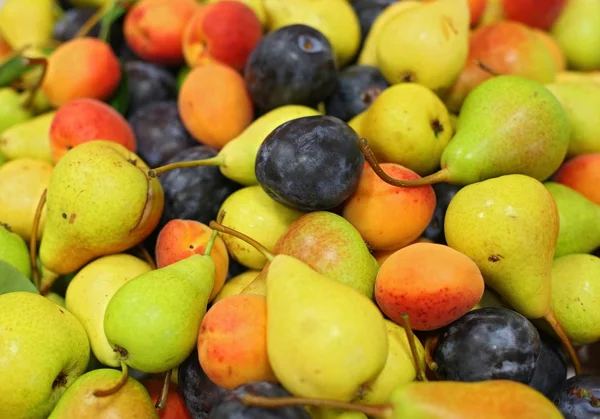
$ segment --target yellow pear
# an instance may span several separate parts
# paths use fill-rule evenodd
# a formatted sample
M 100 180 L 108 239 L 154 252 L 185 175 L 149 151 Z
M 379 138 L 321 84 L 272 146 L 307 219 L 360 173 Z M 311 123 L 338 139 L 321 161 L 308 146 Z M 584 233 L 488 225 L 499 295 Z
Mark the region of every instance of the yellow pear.
M 55 18 L 54 11 L 54 4 L 53 0 L 6 0 L 0 10 L 0 31 L 4 39 L 16 50 L 29 45 L 40 46 L 45 44 L 51 40 L 53 27 Z
M 368 109 L 367 109 L 353 117 L 349 122 L 348 120 L 348 124 L 361 138 L 364 137 L 363 132 L 363 122 L 367 113 Z
M 388 352 L 388 336 L 383 316 L 373 301 L 352 288 L 320 274 L 296 258 L 280 254 L 271 259 L 267 272 L 267 348 L 269 360 L 275 374 L 284 387 L 294 395 L 304 397 L 326 398 L 348 402 L 356 398 L 365 385 L 375 379 L 385 366 Z
M 413 6 L 422 5 L 422 1 L 412 0 L 406 0 L 393 3 L 384 9 L 374 20 L 368 33 L 358 58 L 358 64 L 363 65 L 378 66 L 376 50 L 377 40 L 381 31 L 384 26 L 391 18 Z
M 229 296 L 240 294 L 248 284 L 249 284 L 261 273 L 257 270 L 248 270 L 228 280 L 212 302 L 213 305 L 219 301 Z
M 48 186 L 54 167 L 46 161 L 28 158 L 23 158 L 10 161 L 0 167 L 0 213 L 0 221 L 9 225 L 12 231 L 20 235 L 27 243 L 30 238 L 37 206 L 44 191 Z M 46 215 L 46 209 L 43 209 L 38 231 L 38 239 L 42 236 Z
M 407 9 L 392 18 L 384 25 L 377 39 L 376 52 L 378 65 L 383 74 L 390 83 L 415 82 L 423 85 L 437 92 L 451 87 L 464 67 L 468 55 L 470 15 L 468 0 L 438 0 Z
M 9 160 L 26 157 L 43 160 L 53 164 L 50 151 L 50 147 L 49 130 L 55 115 L 57 111 L 50 111 L 26 121 L 20 123 L 9 128 L 0 134 L 0 152 Z
M 129 280 L 137 276 L 150 271 L 151 267 L 148 263 L 129 254 L 116 254 L 98 258 L 87 265 L 78 272 L 68 285 L 65 298 L 66 307 L 81 323 L 85 329 L 89 338 L 91 348 L 98 361 L 105 365 L 115 367 L 120 365 L 119 356 L 110 345 L 104 333 L 104 317 L 109 301 L 119 288 Z
M 342 67 L 349 63 L 358 51 L 361 37 L 359 20 L 351 5 L 345 0 L 262 0 L 267 14 L 269 31 L 293 24 L 303 24 L 313 27 L 323 33 L 329 40 L 336 55 L 338 65 Z

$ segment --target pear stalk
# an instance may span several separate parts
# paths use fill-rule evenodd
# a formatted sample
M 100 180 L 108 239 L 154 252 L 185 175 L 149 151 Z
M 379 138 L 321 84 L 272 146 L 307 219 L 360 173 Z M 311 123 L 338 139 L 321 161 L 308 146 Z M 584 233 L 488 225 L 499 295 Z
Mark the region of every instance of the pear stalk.
M 161 392 L 155 406 L 158 411 L 162 410 L 166 407 L 168 396 L 168 394 L 172 373 L 173 370 L 168 370 L 165 374 L 163 385 L 161 389 Z
M 211 228 L 222 233 L 228 234 L 233 236 L 239 239 L 244 241 L 252 246 L 262 254 L 268 261 L 272 261 L 274 257 L 273 253 L 268 250 L 265 246 L 259 243 L 259 242 L 240 232 L 220 224 L 215 221 L 211 221 L 209 225 Z
M 126 363 L 122 360 L 120 361 L 121 365 L 122 373 L 120 380 L 112 387 L 107 389 L 101 390 L 95 390 L 93 394 L 96 397 L 104 397 L 112 395 L 118 392 L 126 383 L 128 379 L 128 368 Z
M 397 187 L 416 187 L 433 185 L 433 184 L 445 182 L 449 182 L 449 171 L 445 168 L 437 172 L 419 179 L 409 180 L 402 180 L 393 178 L 386 173 L 378 162 L 376 157 L 367 140 L 363 138 L 359 143 L 360 148 L 365 158 L 375 173 L 385 182 Z
M 401 314 L 402 325 L 406 332 L 411 352 L 415 366 L 415 369 L 418 382 L 419 381 L 427 382 L 428 380 L 419 360 L 418 352 L 417 351 L 415 341 L 416 338 L 413 332 L 410 321 L 410 317 L 407 313 Z
M 44 189 L 37 206 L 36 211 L 34 217 L 30 239 L 29 247 L 30 253 L 30 258 L 32 273 L 33 280 L 36 287 L 39 290 L 41 286 L 40 276 L 37 265 L 37 239 L 40 221 L 43 209 L 46 202 L 47 193 L 47 189 Z
M 266 408 L 277 408 L 293 406 L 302 406 L 321 407 L 337 409 L 348 411 L 360 412 L 372 418 L 384 418 L 391 419 L 393 412 L 393 405 L 389 404 L 377 405 L 366 405 L 356 404 L 331 400 L 293 397 L 265 397 L 248 394 L 244 394 L 239 399 L 247 406 Z
M 162 174 L 171 170 L 182 168 L 196 167 L 207 166 L 220 166 L 224 163 L 223 161 L 223 157 L 219 155 L 211 158 L 201 160 L 187 161 L 177 162 L 165 165 L 148 171 L 148 177 L 155 178 Z
M 574 348 L 562 326 L 556 317 L 554 312 L 550 309 L 549 312 L 543 317 L 551 327 L 556 334 L 559 338 L 562 344 L 565 351 L 571 359 L 576 375 L 580 375 L 582 371 L 581 364 L 578 356 Z

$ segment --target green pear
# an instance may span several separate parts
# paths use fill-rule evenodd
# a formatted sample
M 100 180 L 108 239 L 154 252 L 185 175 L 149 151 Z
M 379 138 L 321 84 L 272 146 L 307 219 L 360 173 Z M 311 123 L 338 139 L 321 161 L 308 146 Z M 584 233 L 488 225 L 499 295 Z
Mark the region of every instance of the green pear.
M 22 105 L 23 101 L 22 97 L 14 90 L 10 88 L 0 88 L 0 135 L 9 128 L 20 123 L 32 118 L 33 114 L 28 110 L 24 109 Z
M 552 268 L 552 289 L 551 304 L 556 316 L 564 328 L 566 333 L 573 342 L 578 345 L 586 345 L 600 341 L 600 258 L 586 254 L 572 254 L 555 259 Z
M 600 84 L 590 81 L 587 82 L 565 82 L 546 85 L 547 88 L 555 95 L 562 105 L 566 113 L 570 127 L 570 137 L 568 151 L 568 156 L 600 152 L 600 127 L 595 122 L 598 114 L 600 114 Z
M 93 259 L 104 255 L 122 252 L 141 242 L 152 232 L 159 222 L 164 203 L 163 189 L 157 179 L 148 178 L 146 174 L 148 168 L 142 160 L 123 146 L 114 142 L 97 140 L 81 144 L 68 151 L 55 167 L 48 186 L 46 223 L 40 247 L 40 258 L 43 265 L 51 271 L 60 274 L 72 273 Z M 42 294 L 50 284 L 43 281 Z
M 567 60 L 569 67 L 575 70 L 588 71 L 600 69 L 600 2 L 587 0 L 568 0 L 564 8 L 552 27 L 550 33 L 558 43 Z
M 108 387 L 120 378 L 120 373 L 116 370 L 103 368 L 88 372 L 81 376 L 68 388 L 51 413 L 48 419 L 100 418 L 135 418 L 146 419 L 159 418 L 153 403 L 145 387 L 138 381 L 130 377 L 122 388 L 114 394 L 97 398 L 93 393 L 99 388 Z
M 64 297 L 57 293 L 53 292 L 49 292 L 46 296 L 46 298 L 47 298 L 53 302 L 61 307 L 66 308 L 66 302 Z
M 358 412 L 354 412 L 331 408 L 313 408 L 308 408 L 312 419 L 368 419 L 364 413 Z
M 546 182 L 545 185 L 552 195 L 556 203 L 560 219 L 558 240 L 555 253 L 555 258 L 574 253 L 590 253 L 600 246 L 600 206 L 589 200 L 583 195 L 567 186 L 554 182 Z
M 28 45 L 41 46 L 45 45 L 52 40 L 52 32 L 55 19 L 54 8 L 54 2 L 51 0 L 6 0 L 2 8 L 0 8 L 0 32 L 13 49 L 19 49 Z
M 50 141 L 49 137 L 50 127 L 57 111 L 50 111 L 20 123 L 9 128 L 0 134 L 0 152 L 4 154 L 7 159 L 11 160 L 19 158 L 31 158 L 43 160 L 53 165 L 50 149 Z
M 226 281 L 223 287 L 212 302 L 213 305 L 219 301 L 227 297 L 232 295 L 236 295 L 242 292 L 246 286 L 248 286 L 260 273 L 260 271 L 254 270 L 248 270 Z
M 88 362 L 90 350 L 87 336 L 83 327 L 73 315 L 45 297 L 29 292 L 15 292 L 0 295 L 0 376 L 0 418 L 46 418 L 67 388 L 84 372 Z
M 328 398 L 345 401 L 350 401 L 358 395 L 365 384 L 373 380 L 385 366 L 388 350 L 386 326 L 381 312 L 371 300 L 348 286 L 323 276 L 296 258 L 285 255 L 276 255 L 270 263 L 267 273 L 267 348 L 270 363 L 275 374 L 284 387 L 296 396 Z
M 471 258 L 479 266 L 487 285 L 500 294 L 517 311 L 529 318 L 538 318 L 546 315 L 550 307 L 550 290 L 551 270 L 559 229 L 559 215 L 552 195 L 538 180 L 523 175 L 515 174 L 491 179 L 463 187 L 450 202 L 445 216 L 444 229 L 448 245 Z
M 256 185 L 240 189 L 232 193 L 223 203 L 220 210 L 227 213 L 223 224 L 250 236 L 263 244 L 269 251 L 273 251 L 278 240 L 295 220 L 304 213 L 284 206 L 276 202 L 264 191 L 260 185 Z M 231 257 L 243 265 L 251 269 L 261 270 L 267 261 L 264 256 L 250 245 L 239 239 L 229 235 L 224 235 L 223 240 Z
M 339 215 L 326 211 L 315 211 L 302 216 L 293 222 L 288 229 L 279 239 L 274 248 L 274 253 L 290 255 L 300 260 L 318 272 L 327 277 L 348 285 L 369 298 L 373 298 L 373 292 L 376 276 L 380 266 L 371 254 L 360 234 L 351 223 Z
M 406 9 L 394 16 L 384 25 L 377 37 L 376 51 L 378 66 L 387 80 L 391 83 L 415 82 L 437 92 L 451 87 L 464 67 L 468 55 L 470 14 L 468 0 L 437 0 Z
M 498 294 L 490 289 L 486 288 L 481 299 L 470 311 L 476 310 L 481 308 L 490 307 L 499 307 L 510 308 L 501 298 Z
M 361 122 L 360 135 L 368 139 L 370 145 L 378 159 L 382 162 L 390 162 L 400 164 L 422 175 L 430 174 L 439 168 L 440 158 L 444 149 L 448 144 L 453 135 L 453 131 L 449 113 L 442 101 L 430 89 L 417 84 L 405 83 L 390 87 L 382 92 L 365 112 L 364 118 Z
M 269 133 L 280 125 L 293 119 L 302 117 L 320 115 L 317 110 L 303 105 L 285 105 L 270 111 L 261 116 L 254 121 L 241 133 L 222 148 L 216 156 L 208 159 L 173 163 L 168 165 L 151 170 L 149 174 L 154 177 L 169 170 L 186 167 L 205 166 L 218 166 L 223 175 L 240 184 L 247 186 L 258 185 L 255 173 L 255 160 L 260 146 Z
M 0 223 L 0 259 L 10 264 L 22 273 L 25 277 L 30 278 L 31 276 L 31 265 L 28 246 L 20 236 L 12 231 L 8 225 Z
M 142 274 L 130 280 L 119 288 L 109 302 L 105 312 L 104 323 L 104 333 L 109 343 L 119 355 L 121 361 L 135 369 L 148 373 L 155 373 L 167 371 L 177 366 L 186 359 L 196 345 L 201 322 L 206 312 L 209 297 L 213 288 L 216 266 L 210 255 L 216 236 L 214 232 L 203 254 L 196 254 L 165 267 Z
M 388 353 L 386 362 L 384 368 L 377 377 L 373 381 L 366 385 L 359 398 L 354 401 L 358 403 L 375 404 L 386 403 L 395 389 L 399 386 L 414 381 L 417 377 L 417 371 L 411 350 L 409 341 L 409 337 L 404 328 L 386 319 L 385 321 L 388 335 Z M 415 344 L 421 367 L 421 371 L 425 371 L 425 351 L 421 343 L 418 339 L 414 339 Z
M 151 266 L 146 262 L 128 254 L 116 254 L 101 257 L 88 264 L 78 272 L 68 285 L 65 301 L 67 309 L 82 323 L 88 335 L 92 351 L 98 360 L 105 365 L 115 367 L 120 365 L 119 356 L 109 344 L 104 332 L 104 318 L 107 305 L 112 297 L 122 285 L 131 279 L 152 270 Z
M 1 166 L 8 161 L 7 160 L 6 156 L 5 155 L 0 152 L 0 166 Z

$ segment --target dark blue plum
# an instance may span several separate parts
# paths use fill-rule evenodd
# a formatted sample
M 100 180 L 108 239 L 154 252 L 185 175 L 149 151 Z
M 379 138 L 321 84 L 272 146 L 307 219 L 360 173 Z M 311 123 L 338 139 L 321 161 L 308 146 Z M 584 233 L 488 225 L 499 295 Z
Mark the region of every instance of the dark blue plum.
M 554 339 L 542 336 L 541 343 L 541 351 L 536 364 L 535 370 L 529 385 L 549 397 L 567 380 L 567 365 L 565 353 L 560 344 Z
M 600 419 L 600 376 L 594 375 L 581 375 L 574 376 L 565 381 L 555 392 L 552 397 L 552 400 L 562 413 L 566 419 Z
M 460 186 L 444 183 L 433 184 L 433 186 L 436 196 L 436 205 L 433 216 L 423 235 L 426 238 L 441 244 L 446 244 L 444 229 L 444 221 L 446 212 L 450 202 L 452 199 L 461 188 Z
M 338 72 L 334 52 L 331 45 L 325 36 L 316 29 L 305 25 L 298 24 L 283 27 L 270 33 L 262 38 L 251 54 L 246 65 L 244 73 L 246 85 L 253 102 L 263 111 L 268 111 L 284 105 L 293 104 L 311 106 L 315 107 L 329 96 L 335 90 Z
M 336 89 L 326 102 L 326 108 L 327 114 L 348 121 L 358 114 L 367 109 L 379 95 L 383 91 L 390 85 L 376 67 L 361 65 L 349 66 L 341 72 L 338 81 Z
M 128 113 L 131 114 L 153 102 L 157 102 L 169 100 L 175 100 L 177 97 L 177 87 L 175 77 L 168 71 L 158 65 L 137 60 L 133 60 L 125 62 L 125 70 L 128 78 L 129 102 Z
M 374 21 L 383 11 L 385 8 L 400 0 L 351 0 L 351 4 L 355 12 L 358 17 L 361 29 L 361 45 L 363 44 L 369 32 Z
M 329 116 L 312 116 L 295 119 L 284 123 L 271 132 L 260 146 L 256 159 L 255 173 L 259 183 L 268 195 L 281 204 L 302 211 L 315 211 L 332 209 L 347 199 L 356 189 L 364 162 L 364 158 L 359 148 L 359 138 L 355 131 L 344 122 L 337 118 Z
M 519 313 L 505 308 L 492 307 L 472 310 L 445 328 L 434 350 L 433 359 L 439 365 L 436 374 L 439 379 L 444 380 L 471 382 L 501 379 L 516 381 L 527 384 L 531 381 L 541 349 L 540 335 L 532 323 Z

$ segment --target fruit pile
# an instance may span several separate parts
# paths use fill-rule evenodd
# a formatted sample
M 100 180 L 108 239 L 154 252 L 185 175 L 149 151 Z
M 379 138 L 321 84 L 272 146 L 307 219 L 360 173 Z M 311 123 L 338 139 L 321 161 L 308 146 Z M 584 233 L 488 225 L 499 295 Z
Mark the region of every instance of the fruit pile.
M 0 419 L 158 418 L 207 419 L 447 419 L 580 419 L 600 417 L 600 91 L 600 0 L 3 0 L 0 5 Z

